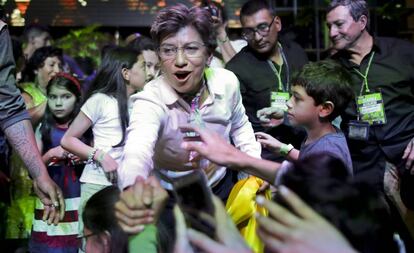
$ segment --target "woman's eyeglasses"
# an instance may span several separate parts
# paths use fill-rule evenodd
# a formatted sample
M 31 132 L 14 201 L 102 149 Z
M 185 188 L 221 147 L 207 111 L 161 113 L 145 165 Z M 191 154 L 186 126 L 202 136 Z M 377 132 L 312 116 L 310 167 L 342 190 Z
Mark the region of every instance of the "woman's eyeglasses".
M 204 44 L 197 42 L 191 42 L 181 47 L 177 47 L 173 45 L 161 45 L 158 50 L 159 55 L 161 59 L 163 59 L 167 60 L 176 58 L 177 54 L 179 50 L 188 58 L 197 58 L 203 56 L 204 51 L 202 50 L 205 46 Z
M 259 24 L 256 28 L 243 28 L 242 32 L 242 36 L 247 40 L 252 40 L 254 37 L 256 32 L 262 36 L 266 36 L 268 33 L 270 29 L 270 28 L 274 22 L 275 18 L 276 20 L 275 16 L 272 20 L 272 21 L 270 24 L 264 23 Z

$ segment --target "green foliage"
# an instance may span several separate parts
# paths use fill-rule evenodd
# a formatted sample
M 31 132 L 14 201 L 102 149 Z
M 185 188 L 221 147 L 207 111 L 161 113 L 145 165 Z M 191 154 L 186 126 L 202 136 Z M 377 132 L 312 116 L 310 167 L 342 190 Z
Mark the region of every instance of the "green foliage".
M 65 36 L 59 39 L 55 43 L 55 45 L 63 49 L 65 54 L 67 54 L 73 57 L 88 57 L 92 58 L 97 67 L 100 63 L 100 51 L 102 47 L 106 44 L 110 43 L 112 40 L 111 35 L 98 31 L 99 25 L 91 25 L 84 28 L 72 30 Z

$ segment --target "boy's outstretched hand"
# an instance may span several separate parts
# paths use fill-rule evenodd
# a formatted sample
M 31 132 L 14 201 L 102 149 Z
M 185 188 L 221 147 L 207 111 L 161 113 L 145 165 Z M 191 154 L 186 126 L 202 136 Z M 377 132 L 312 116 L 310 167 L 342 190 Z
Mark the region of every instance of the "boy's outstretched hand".
M 278 140 L 270 135 L 262 132 L 256 132 L 255 135 L 257 139 L 258 142 L 261 143 L 264 148 L 268 149 L 273 152 L 278 153 L 280 152 L 280 149 L 283 144 Z

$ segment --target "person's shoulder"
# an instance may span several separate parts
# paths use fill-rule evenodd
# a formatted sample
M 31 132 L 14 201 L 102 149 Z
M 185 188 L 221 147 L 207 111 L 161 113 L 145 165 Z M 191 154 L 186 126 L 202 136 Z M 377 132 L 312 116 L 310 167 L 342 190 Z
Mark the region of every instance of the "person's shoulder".
M 288 59 L 289 64 L 293 67 L 300 68 L 309 61 L 308 60 L 307 54 L 303 47 L 292 39 L 293 38 L 284 38 L 284 37 L 279 39 L 279 43 L 280 43 L 284 53 Z M 294 61 L 291 60 L 293 59 Z
M 8 27 L 7 26 L 7 25 L 4 21 L 0 20 L 0 33 L 3 29 L 4 28 Z
M 220 68 L 210 68 L 212 67 L 205 69 L 205 74 L 208 81 L 219 84 L 222 82 L 229 83 L 236 83 L 239 81 L 238 80 L 235 74 L 231 71 L 226 69 Z
M 345 136 L 339 129 L 335 128 L 336 130 L 336 132 L 325 135 L 318 140 L 317 145 L 321 147 L 325 147 L 327 151 L 328 150 L 334 150 L 338 149 L 341 150 L 345 147 L 347 147 L 347 144 Z
M 26 92 L 26 90 L 30 89 L 30 90 L 35 88 L 35 84 L 32 82 L 21 82 L 17 84 L 17 87 Z
M 284 48 L 295 50 L 300 50 L 304 51 L 303 47 L 298 43 L 293 40 L 281 39 L 280 42 L 283 48 L 286 49 Z
M 389 52 L 393 52 L 408 53 L 409 50 L 412 54 L 414 50 L 414 44 L 407 40 L 391 37 L 376 37 L 375 40 L 375 44 L 381 48 L 379 49 L 384 49 L 388 51 Z
M 95 101 L 107 101 L 112 100 L 115 98 L 104 93 L 98 92 L 93 94 L 92 94 L 88 100 Z
M 221 78 L 225 77 L 236 78 L 233 72 L 227 69 L 222 68 L 208 67 L 210 68 L 206 68 L 205 73 L 208 80 L 209 76 L 211 76 Z
M 131 102 L 134 103 L 141 101 L 145 101 L 162 106 L 163 102 L 163 93 L 169 93 L 170 88 L 171 89 L 165 81 L 165 77 L 164 76 L 160 76 L 155 79 L 149 82 L 145 85 L 143 90 L 131 96 Z
M 253 54 L 249 51 L 248 46 L 246 46 L 239 51 L 239 52 L 234 55 L 226 65 L 226 68 L 231 70 L 245 64 L 248 64 L 248 60 L 252 55 Z
M 134 97 L 148 96 L 157 97 L 161 94 L 162 90 L 163 82 L 164 84 L 165 80 L 164 76 L 160 76 L 152 80 L 146 84 L 145 85 L 143 90 L 135 94 Z

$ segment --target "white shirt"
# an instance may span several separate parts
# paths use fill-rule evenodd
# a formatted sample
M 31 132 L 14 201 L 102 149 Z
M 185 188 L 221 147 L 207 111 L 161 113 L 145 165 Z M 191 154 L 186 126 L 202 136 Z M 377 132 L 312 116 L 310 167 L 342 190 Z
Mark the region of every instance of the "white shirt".
M 179 126 L 187 124 L 191 108 L 167 82 L 163 75 L 144 86 L 144 91 L 132 96 L 133 107 L 124 150 L 124 156 L 119 173 L 121 178 L 121 186 L 126 187 L 134 183 L 136 176 L 140 175 L 145 178 L 151 173 L 152 169 L 158 169 L 169 177 L 178 177 L 188 173 L 192 168 L 188 162 L 189 152 L 180 147 L 184 136 L 179 130 Z M 231 137 L 236 147 L 254 157 L 260 157 L 261 147 L 255 138 L 253 130 L 243 108 L 239 87 L 239 81 L 233 73 L 224 69 L 207 68 L 205 73 L 209 95 L 200 108 L 201 115 L 207 129 L 217 132 L 229 142 Z M 224 177 L 226 168 L 207 162 L 210 166 L 207 175 L 209 179 L 209 185 L 213 186 Z M 171 188 L 166 182 L 161 182 L 165 188 Z
M 81 110 L 92 122 L 92 128 L 94 140 L 94 147 L 104 151 L 109 155 L 120 165 L 123 149 L 123 147 L 113 148 L 116 145 L 122 140 L 122 130 L 119 118 L 118 104 L 116 98 L 102 93 L 98 93 L 91 96 L 82 107 Z M 87 164 L 84 169 L 80 181 L 84 183 L 90 183 L 102 185 L 111 185 L 111 184 L 106 177 L 102 167 L 96 167 L 95 164 Z

